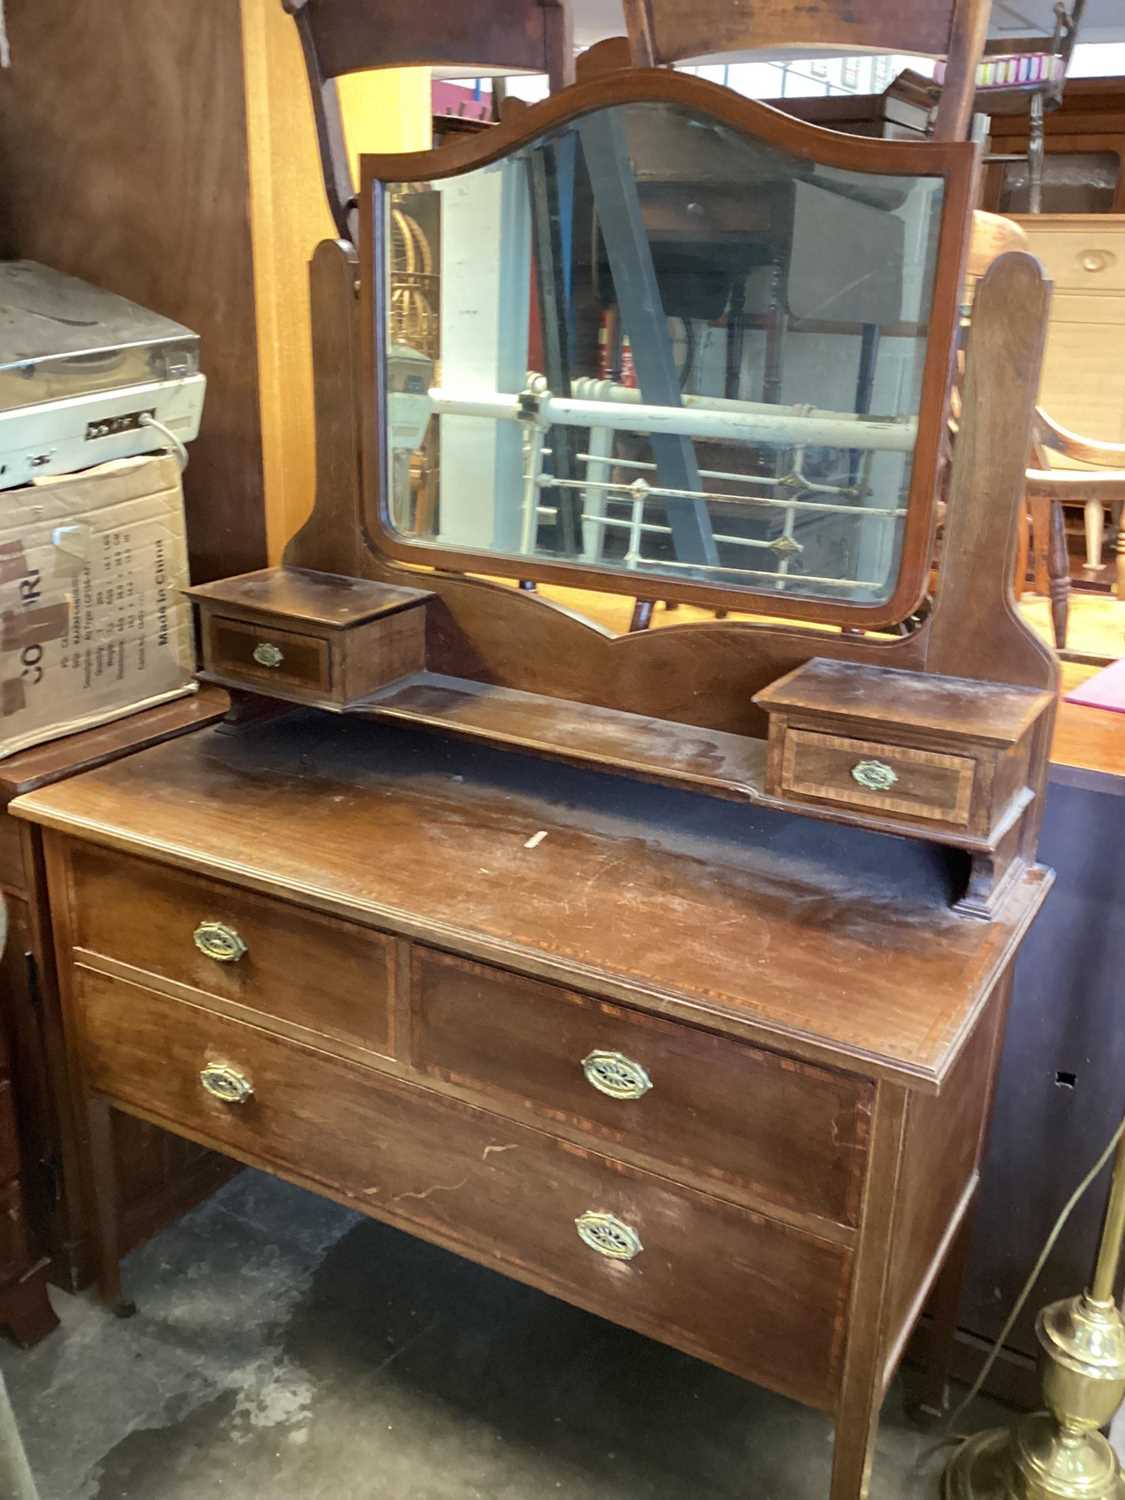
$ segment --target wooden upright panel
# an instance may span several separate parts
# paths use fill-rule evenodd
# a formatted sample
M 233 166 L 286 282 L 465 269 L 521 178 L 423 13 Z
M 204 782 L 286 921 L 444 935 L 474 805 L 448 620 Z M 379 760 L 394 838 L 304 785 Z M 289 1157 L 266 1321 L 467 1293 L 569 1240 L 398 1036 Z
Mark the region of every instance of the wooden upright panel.
M 0 82 L 4 105 L 0 136 L 0 254 L 35 259 L 102 286 L 183 323 L 199 334 L 209 386 L 199 438 L 193 444 L 185 482 L 192 575 L 200 581 L 257 566 L 265 559 L 263 480 L 240 11 L 238 0 L 188 5 L 176 0 L 37 0 L 8 8 L 12 65 Z

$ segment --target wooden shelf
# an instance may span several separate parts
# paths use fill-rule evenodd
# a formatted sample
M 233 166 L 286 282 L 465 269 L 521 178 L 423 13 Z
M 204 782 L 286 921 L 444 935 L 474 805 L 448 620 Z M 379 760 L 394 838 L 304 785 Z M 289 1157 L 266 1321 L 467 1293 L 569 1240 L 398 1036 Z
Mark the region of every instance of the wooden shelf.
M 679 723 L 422 671 L 394 682 L 348 710 L 352 715 L 399 720 L 490 743 L 509 746 L 573 763 L 594 765 L 667 784 L 685 784 L 739 800 L 758 800 L 764 788 L 766 741 Z
M 1005 819 L 985 837 L 943 827 L 922 831 L 915 820 L 768 795 L 766 788 L 767 745 L 764 740 L 485 684 L 420 670 L 393 683 L 346 709 L 346 715 L 397 721 L 475 740 L 669 785 L 691 788 L 729 799 L 889 834 L 920 838 L 979 854 L 993 851 L 1030 799 L 1030 791 L 1013 799 Z

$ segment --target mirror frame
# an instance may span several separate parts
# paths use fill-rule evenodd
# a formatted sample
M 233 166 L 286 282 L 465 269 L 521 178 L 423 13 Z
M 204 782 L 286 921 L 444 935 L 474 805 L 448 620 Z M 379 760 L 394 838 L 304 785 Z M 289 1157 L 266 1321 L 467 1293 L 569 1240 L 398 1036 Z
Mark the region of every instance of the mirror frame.
M 426 152 L 370 155 L 361 157 L 360 238 L 360 411 L 364 522 L 375 550 L 398 562 L 445 572 L 523 579 L 593 591 L 680 602 L 824 624 L 873 629 L 900 624 L 918 608 L 927 594 L 936 526 L 938 480 L 956 355 L 980 150 L 972 143 L 886 140 L 848 135 L 814 126 L 696 76 L 662 69 L 629 69 L 566 88 L 538 104 L 521 109 L 490 129 Z M 548 132 L 598 109 L 634 103 L 667 103 L 695 111 L 800 158 L 841 169 L 944 179 L 944 190 L 915 447 L 897 580 L 887 600 L 867 604 L 753 590 L 743 585 L 697 582 L 552 559 L 447 548 L 404 539 L 391 525 L 386 408 L 383 374 L 388 344 L 385 201 L 388 184 L 439 181 L 497 161 Z

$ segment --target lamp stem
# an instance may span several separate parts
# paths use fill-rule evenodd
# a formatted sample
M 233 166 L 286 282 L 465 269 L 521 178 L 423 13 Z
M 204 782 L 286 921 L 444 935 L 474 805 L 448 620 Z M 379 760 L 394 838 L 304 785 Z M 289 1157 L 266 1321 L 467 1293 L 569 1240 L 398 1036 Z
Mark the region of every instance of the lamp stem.
M 1119 1267 L 1125 1235 L 1125 1134 L 1118 1143 L 1108 1207 L 1093 1280 L 1089 1294 L 1092 1301 L 1108 1303 L 1115 1300 Z

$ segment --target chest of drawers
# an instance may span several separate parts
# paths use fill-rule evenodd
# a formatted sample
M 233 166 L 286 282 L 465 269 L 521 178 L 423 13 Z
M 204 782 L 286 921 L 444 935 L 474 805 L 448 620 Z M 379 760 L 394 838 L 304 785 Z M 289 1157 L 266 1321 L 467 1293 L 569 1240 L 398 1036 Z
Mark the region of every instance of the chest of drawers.
M 91 1117 L 92 1168 L 108 1198 L 113 1177 L 103 1120 L 109 1106 L 312 1188 L 831 1414 L 839 1424 L 833 1500 L 855 1496 L 882 1395 L 972 1200 L 1012 952 L 1050 882 L 1032 867 L 990 921 L 955 914 L 935 850 L 849 828 L 826 831 L 811 821 L 461 746 L 406 732 L 313 716 L 226 736 L 207 731 L 20 800 L 15 811 L 44 827 L 68 1030 Z M 103 1213 L 102 1291 L 119 1290 L 113 1214 Z

